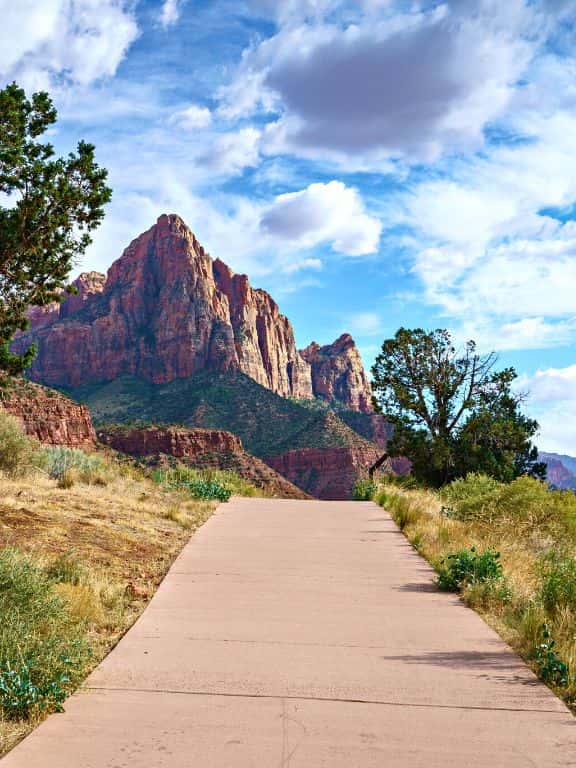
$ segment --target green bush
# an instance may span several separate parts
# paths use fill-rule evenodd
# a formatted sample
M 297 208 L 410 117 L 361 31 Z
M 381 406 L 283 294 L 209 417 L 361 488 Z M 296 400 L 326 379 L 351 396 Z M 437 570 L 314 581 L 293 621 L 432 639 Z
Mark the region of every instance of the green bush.
M 567 685 L 569 681 L 570 671 L 568 664 L 562 660 L 557 651 L 555 641 L 552 637 L 548 625 L 544 624 L 541 628 L 541 641 L 537 646 L 533 654 L 540 678 L 545 682 L 559 687 L 563 687 Z
M 98 472 L 102 470 L 104 464 L 101 458 L 97 456 L 91 456 L 78 449 L 61 446 L 52 446 L 45 449 L 45 453 L 47 458 L 47 468 L 50 476 L 58 480 L 65 478 L 71 474 L 71 470 L 75 470 L 80 474 L 87 474 Z M 64 483 L 63 487 L 71 487 Z
M 456 480 L 441 490 L 441 500 L 447 504 L 451 517 L 461 521 L 475 521 L 487 524 L 513 524 L 518 526 L 518 534 L 530 533 L 538 529 L 574 537 L 576 533 L 576 494 L 553 490 L 544 482 L 527 476 L 520 477 L 509 483 L 501 483 L 484 475 L 470 474 L 465 478 Z
M 194 499 L 215 500 L 227 502 L 232 494 L 232 489 L 211 473 L 204 473 L 188 468 L 174 468 L 167 470 L 156 470 L 152 476 L 155 481 L 169 488 L 176 490 L 181 489 L 187 491 Z
M 0 682 L 0 709 L 5 718 L 25 718 L 38 709 L 59 710 L 67 694 L 82 678 L 90 658 L 90 648 L 83 632 L 83 626 L 71 616 L 63 600 L 59 598 L 49 577 L 31 558 L 12 549 L 6 549 L 0 552 Z
M 353 492 L 353 499 L 359 501 L 368 501 L 372 500 L 376 492 L 377 488 L 376 484 L 371 479 L 358 479 L 354 485 Z
M 561 550 L 552 550 L 541 558 L 539 565 L 540 586 L 539 597 L 547 613 L 552 615 L 564 607 L 576 612 L 576 560 L 573 555 Z
M 54 583 L 66 583 L 76 586 L 84 583 L 87 579 L 87 572 L 85 567 L 76 557 L 73 552 L 67 552 L 56 557 L 45 569 L 47 575 Z
M 447 516 L 464 521 L 478 518 L 482 519 L 486 515 L 487 511 L 491 511 L 502 484 L 488 476 L 474 473 L 454 481 L 440 491 L 441 498 L 448 504 L 444 509 L 449 509 L 451 514 Z
M 24 432 L 18 420 L 10 414 L 0 408 L 0 473 L 11 478 L 23 476 L 36 467 L 42 466 L 43 461 L 42 452 L 38 443 L 27 436 Z
M 502 579 L 503 574 L 499 553 L 490 550 L 480 553 L 473 547 L 469 549 L 463 549 L 449 555 L 439 562 L 437 584 L 442 590 L 460 592 L 464 587 L 491 581 L 496 581 Z

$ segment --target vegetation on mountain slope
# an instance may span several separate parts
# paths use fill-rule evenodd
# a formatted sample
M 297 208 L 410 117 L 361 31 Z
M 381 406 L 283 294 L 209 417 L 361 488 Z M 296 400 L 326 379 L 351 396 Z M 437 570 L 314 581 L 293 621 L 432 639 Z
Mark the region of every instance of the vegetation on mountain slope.
M 96 425 L 120 423 L 129 424 L 177 424 L 227 430 L 240 437 L 247 451 L 259 457 L 276 455 L 282 451 L 302 447 L 339 447 L 351 441 L 363 441 L 343 421 L 324 407 L 307 407 L 297 400 L 282 398 L 239 372 L 215 373 L 203 372 L 185 379 L 177 379 L 167 384 L 156 385 L 127 375 L 109 383 L 86 385 L 65 391 L 73 398 L 88 405 Z
M 466 603 L 479 612 L 530 665 L 541 678 L 572 707 L 576 708 L 576 517 L 576 496 L 571 492 L 552 491 L 544 482 L 525 476 L 508 483 L 501 483 L 485 475 L 471 474 L 448 485 L 441 491 L 410 489 L 391 481 L 370 489 L 373 498 L 389 511 L 414 548 L 430 562 L 438 573 L 438 586 L 459 591 Z

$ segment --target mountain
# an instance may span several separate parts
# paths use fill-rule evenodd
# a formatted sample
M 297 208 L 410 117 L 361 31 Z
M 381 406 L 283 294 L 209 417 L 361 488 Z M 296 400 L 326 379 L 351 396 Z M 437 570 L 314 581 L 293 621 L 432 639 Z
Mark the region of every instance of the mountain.
M 355 481 L 382 453 L 382 447 L 374 441 L 364 438 L 346 423 L 348 419 L 362 427 L 368 435 L 389 435 L 390 427 L 381 414 L 370 414 L 339 409 L 337 414 L 325 405 L 315 405 L 313 401 L 295 401 L 278 395 L 238 371 L 218 372 L 202 371 L 190 377 L 162 384 L 156 384 L 127 375 L 109 383 L 91 384 L 65 389 L 68 395 L 88 405 L 99 432 L 114 432 L 110 425 L 179 425 L 231 432 L 240 438 L 246 451 L 261 459 L 304 491 L 325 498 L 349 498 Z
M 349 334 L 342 334 L 332 345 L 320 346 L 314 341 L 305 349 L 301 351 L 301 356 L 311 365 L 313 394 L 329 402 L 338 401 L 351 411 L 372 412 L 372 393 L 360 356 L 353 339 Z
M 32 380 L 57 388 L 87 405 L 97 426 L 124 425 L 200 428 L 229 431 L 241 439 L 246 451 L 271 466 L 285 466 L 286 477 L 305 491 L 329 498 L 350 495 L 355 479 L 380 456 L 390 433 L 390 425 L 372 408 L 370 387 L 355 342 L 347 333 L 326 347 L 313 343 L 299 353 L 291 324 L 266 291 L 252 288 L 246 276 L 235 274 L 223 261 L 211 258 L 179 216 L 163 214 L 152 228 L 134 240 L 104 275 L 96 272 L 83 273 L 74 283 L 74 292 L 65 296 L 62 303 L 30 310 L 30 331 L 20 334 L 13 345 L 19 352 L 35 341 L 39 352 L 28 374 Z
M 252 288 L 246 276 L 235 274 L 224 262 L 210 257 L 180 217 L 163 215 L 152 228 L 134 240 L 111 266 L 106 277 L 96 272 L 82 274 L 74 283 L 76 293 L 67 296 L 63 303 L 30 310 L 30 330 L 18 336 L 13 347 L 20 352 L 35 341 L 39 351 L 29 373 L 31 379 L 50 386 L 75 387 L 88 383 L 109 382 L 127 374 L 158 385 L 188 377 L 200 371 L 244 373 L 258 383 L 284 397 L 311 399 L 315 391 L 348 407 L 363 411 L 370 410 L 369 386 L 354 341 L 347 335 L 331 346 L 304 350 L 311 363 L 296 348 L 292 326 L 266 291 Z
M 544 461 L 547 466 L 547 479 L 549 483 L 557 488 L 576 490 L 576 458 L 565 455 L 551 453 L 539 452 L 539 460 Z

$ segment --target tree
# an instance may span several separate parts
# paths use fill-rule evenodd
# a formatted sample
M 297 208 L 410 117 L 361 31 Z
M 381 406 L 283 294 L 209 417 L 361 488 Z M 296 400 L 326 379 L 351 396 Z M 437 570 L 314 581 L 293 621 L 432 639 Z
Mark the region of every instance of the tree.
M 385 341 L 372 369 L 375 403 L 395 425 L 394 433 L 386 448 L 390 456 L 407 456 L 412 461 L 412 472 L 418 480 L 437 487 L 473 471 L 485 473 L 500 480 L 509 481 L 522 474 L 545 477 L 545 465 L 537 461 L 537 449 L 530 443 L 539 428 L 537 423 L 520 412 L 524 396 L 513 393 L 511 386 L 517 375 L 512 367 L 498 372 L 493 369 L 498 359 L 495 354 L 478 355 L 474 341 L 468 341 L 461 352 L 457 351 L 447 330 L 440 329 L 430 332 L 400 328 L 394 338 Z
M 104 206 L 111 198 L 111 191 L 106 185 L 107 171 L 96 164 L 93 145 L 80 141 L 76 153 L 56 159 L 53 146 L 38 140 L 56 120 L 57 113 L 48 94 L 40 91 L 28 99 L 23 89 L 13 83 L 0 91 L 0 191 L 6 203 L 0 207 L 0 378 L 22 372 L 30 365 L 35 353 L 34 345 L 21 355 L 10 352 L 10 343 L 17 330 L 27 330 L 27 310 L 30 305 L 42 306 L 62 299 L 72 265 L 91 242 L 90 232 L 100 224 L 104 215 Z

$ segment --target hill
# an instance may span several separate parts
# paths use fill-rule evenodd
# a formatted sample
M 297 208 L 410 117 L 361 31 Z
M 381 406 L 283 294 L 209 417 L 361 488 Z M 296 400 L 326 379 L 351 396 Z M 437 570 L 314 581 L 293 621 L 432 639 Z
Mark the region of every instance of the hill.
M 547 478 L 550 484 L 556 488 L 576 490 L 576 458 L 560 454 L 540 452 L 539 459 L 547 464 Z
M 339 455 L 338 464 L 341 472 L 343 464 L 352 468 L 352 473 L 346 472 L 346 497 L 350 494 L 356 476 L 381 453 L 381 448 L 361 436 L 344 421 L 348 412 L 340 411 L 338 415 L 322 404 L 316 406 L 281 397 L 240 372 L 203 372 L 164 384 L 156 384 L 131 376 L 125 376 L 109 383 L 85 385 L 65 390 L 68 395 L 88 405 L 96 426 L 101 430 L 115 424 L 134 425 L 178 425 L 224 430 L 239 436 L 248 452 L 270 463 L 270 459 L 298 450 L 315 450 L 307 457 L 311 470 L 310 477 L 291 472 L 285 477 L 307 493 L 318 493 L 317 473 L 332 472 L 330 461 L 336 454 L 321 455 L 325 451 L 347 448 L 346 459 Z M 366 419 L 365 429 L 380 419 L 386 430 L 386 420 L 375 414 L 354 414 L 351 421 Z M 282 474 L 282 462 L 271 466 Z M 362 464 L 358 458 L 361 453 L 364 458 Z

